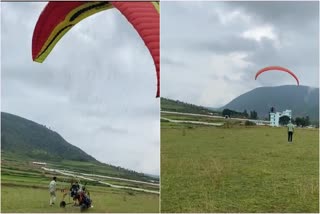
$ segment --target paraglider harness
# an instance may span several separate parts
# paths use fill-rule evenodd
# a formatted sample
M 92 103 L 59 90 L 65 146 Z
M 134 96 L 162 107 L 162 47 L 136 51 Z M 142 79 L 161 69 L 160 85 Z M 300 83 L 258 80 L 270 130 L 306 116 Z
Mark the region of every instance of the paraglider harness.
M 82 191 L 79 192 L 77 196 L 78 198 L 80 209 L 82 211 L 91 207 L 92 201 L 90 198 L 90 193 L 86 191 L 86 188 L 84 187 L 83 186 Z

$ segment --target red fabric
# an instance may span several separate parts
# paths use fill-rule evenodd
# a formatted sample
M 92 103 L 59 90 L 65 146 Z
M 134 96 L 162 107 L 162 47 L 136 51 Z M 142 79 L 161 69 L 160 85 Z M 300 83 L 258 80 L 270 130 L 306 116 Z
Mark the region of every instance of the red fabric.
M 127 19 L 134 27 L 141 37 L 145 43 L 149 50 L 155 63 L 157 80 L 157 90 L 156 97 L 160 97 L 160 47 L 159 49 L 160 43 L 160 15 L 151 2 L 111 2 L 113 6 L 119 10 Z
M 112 5 L 120 11 L 134 27 L 143 40 L 150 52 L 154 61 L 156 69 L 157 85 L 157 90 L 156 97 L 160 97 L 160 67 L 159 62 L 160 52 L 159 48 L 160 38 L 160 28 L 159 19 L 160 15 L 151 2 L 112 2 Z M 42 48 L 57 25 L 63 21 L 72 10 L 86 3 L 87 2 L 49 2 L 42 12 L 39 18 L 34 30 L 32 42 L 32 53 L 33 61 L 39 55 Z
M 56 26 L 65 19 L 65 18 L 70 12 L 72 10 L 86 3 L 87 2 L 49 2 L 44 9 L 40 15 L 37 23 L 34 30 L 32 42 L 32 54 L 33 60 L 35 59 L 41 50 L 41 49 Z
M 288 73 L 296 79 L 297 83 L 298 86 L 299 84 L 299 80 L 295 74 L 291 71 L 288 69 L 278 66 L 269 66 L 267 67 L 266 67 L 258 71 L 255 76 L 255 78 L 256 80 L 258 76 L 262 73 L 267 71 L 274 70 L 286 72 Z

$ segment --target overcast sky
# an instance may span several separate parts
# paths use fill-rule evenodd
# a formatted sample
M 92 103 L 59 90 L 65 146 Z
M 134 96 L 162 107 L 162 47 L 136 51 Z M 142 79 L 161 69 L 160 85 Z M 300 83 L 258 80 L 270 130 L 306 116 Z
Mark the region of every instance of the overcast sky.
M 12 113 L 26 118 L 47 126 L 61 134 L 68 142 L 80 148 L 100 161 L 146 173 L 160 174 L 160 129 L 159 108 L 160 100 L 155 98 L 156 92 L 156 76 L 154 64 L 148 50 L 135 30 L 120 13 L 115 9 L 104 11 L 85 19 L 68 32 L 58 43 L 44 63 L 40 64 L 32 61 L 31 50 L 31 43 L 33 30 L 38 18 L 46 3 L 1 3 L 1 52 L 1 85 L 2 111 Z
M 315 87 L 319 86 L 319 2 L 161 2 L 161 92 L 163 97 L 176 99 L 195 104 L 213 107 L 221 107 L 238 96 L 257 87 L 268 86 L 291 85 L 296 84 L 296 80 L 286 73 L 272 71 L 261 75 L 258 79 L 254 80 L 255 73 L 261 68 L 272 65 L 277 65 L 285 67 L 293 71 L 300 80 L 300 84 Z

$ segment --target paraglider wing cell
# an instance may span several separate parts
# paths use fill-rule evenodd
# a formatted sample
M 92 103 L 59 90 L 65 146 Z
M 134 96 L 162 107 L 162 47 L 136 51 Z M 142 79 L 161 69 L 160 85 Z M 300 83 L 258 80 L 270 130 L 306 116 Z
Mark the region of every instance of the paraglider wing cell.
M 112 2 L 112 5 L 120 11 L 134 27 L 137 31 L 143 40 L 145 44 L 148 48 L 154 61 L 156 69 L 157 83 L 157 90 L 156 97 L 160 97 L 160 74 L 159 55 L 160 57 L 159 50 L 159 44 L 160 38 L 159 33 L 160 29 L 159 16 L 160 18 L 159 11 L 159 2 Z

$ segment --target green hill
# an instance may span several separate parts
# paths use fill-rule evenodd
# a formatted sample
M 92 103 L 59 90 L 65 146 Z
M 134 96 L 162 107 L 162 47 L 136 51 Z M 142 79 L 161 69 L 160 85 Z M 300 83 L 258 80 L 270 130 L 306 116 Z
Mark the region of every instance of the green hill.
M 77 147 L 72 145 L 56 132 L 49 129 L 43 125 L 36 123 L 32 121 L 9 113 L 1 112 L 1 150 L 2 162 L 11 161 L 21 162 L 32 161 L 43 161 L 49 163 L 51 167 L 62 168 L 87 173 L 95 173 L 99 174 L 147 181 L 152 180 L 157 180 L 147 175 L 119 167 L 114 166 L 100 162 Z
M 319 119 L 319 88 L 313 88 L 306 86 L 284 85 L 286 86 L 268 87 L 262 87 L 254 89 L 237 97 L 223 107 L 219 108 L 203 107 L 181 101 L 164 98 L 161 98 L 161 111 L 169 111 L 187 113 L 215 115 L 221 116 L 224 109 L 228 109 L 242 113 L 246 110 L 249 113 L 256 110 L 258 118 L 263 119 L 268 118 L 271 107 L 274 107 L 275 111 L 283 111 L 287 109 L 291 109 L 293 114 L 293 118 L 300 117 L 304 117 L 308 116 L 313 123 L 317 123 Z
M 161 111 L 168 111 L 179 112 L 188 113 L 201 114 L 220 115 L 222 114 L 216 111 L 212 110 L 211 110 L 205 107 L 199 106 L 192 104 L 186 103 L 178 100 L 174 100 L 166 98 L 161 97 Z
M 311 120 L 318 121 L 319 115 L 319 88 L 313 88 L 305 86 L 301 86 L 285 85 L 287 86 L 269 87 L 262 87 L 254 89 L 237 97 L 229 103 L 220 109 L 222 110 L 226 108 L 242 112 L 245 110 L 249 111 L 254 110 L 258 113 L 258 117 L 261 118 L 268 117 L 269 112 L 271 107 L 275 107 L 275 111 L 283 111 L 287 109 L 291 109 L 294 117 L 302 117 L 309 116 Z
M 68 160 L 79 161 L 86 161 L 97 162 L 94 158 L 88 155 L 80 149 L 70 144 L 61 137 L 57 132 L 50 130 L 44 126 L 18 116 L 7 113 L 1 112 L 1 133 L 2 151 L 17 154 L 31 158 L 39 160 L 54 161 L 62 159 Z

